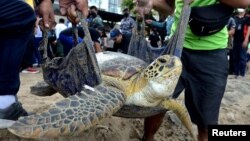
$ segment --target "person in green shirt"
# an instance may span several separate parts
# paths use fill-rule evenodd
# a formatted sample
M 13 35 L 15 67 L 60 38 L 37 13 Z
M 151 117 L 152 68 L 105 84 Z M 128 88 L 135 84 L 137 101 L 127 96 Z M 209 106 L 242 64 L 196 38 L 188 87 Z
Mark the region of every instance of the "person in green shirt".
M 226 27 L 214 34 L 207 36 L 198 36 L 192 33 L 189 24 L 186 30 L 185 37 L 181 59 L 183 66 L 183 71 L 172 97 L 177 98 L 181 92 L 185 89 L 185 103 L 193 123 L 197 125 L 198 129 L 198 134 L 197 139 L 200 141 L 208 141 L 208 125 L 214 124 L 218 124 L 219 111 L 222 98 L 224 94 L 227 81 L 228 71 L 227 49 L 228 33 Z M 174 12 L 174 22 L 172 28 L 172 33 L 174 33 L 177 27 L 183 5 L 184 5 L 183 0 L 137 0 L 136 10 L 141 17 L 148 13 L 152 8 L 163 14 L 169 15 Z M 239 7 L 244 8 L 250 5 L 250 0 L 190 0 L 190 7 L 199 7 L 211 5 L 220 2 L 235 8 Z M 165 114 L 160 114 L 156 116 L 145 119 L 145 127 L 143 141 L 153 141 L 154 135 L 160 126 L 163 118 Z

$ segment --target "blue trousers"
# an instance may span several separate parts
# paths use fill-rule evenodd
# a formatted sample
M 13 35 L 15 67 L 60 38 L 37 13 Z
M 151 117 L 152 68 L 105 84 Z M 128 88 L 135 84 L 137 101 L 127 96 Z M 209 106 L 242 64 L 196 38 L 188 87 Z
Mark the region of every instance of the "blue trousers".
M 234 74 L 238 76 L 238 75 L 243 76 L 245 76 L 246 71 L 247 55 L 247 48 L 243 48 L 242 43 L 243 42 L 237 43 L 238 42 L 234 43 L 233 50 L 233 62 L 234 70 Z
M 34 40 L 34 47 L 35 47 L 34 51 L 33 60 L 34 62 L 32 63 L 36 63 L 41 64 L 41 55 L 38 49 L 39 48 L 39 44 L 42 39 L 42 37 L 35 37 Z
M 20 85 L 19 70 L 22 60 L 27 44 L 33 33 L 34 26 L 36 18 L 33 9 L 29 5 L 22 1 L 16 0 L 1 0 L 0 3 L 0 95 L 13 94 L 13 95 L 17 94 Z

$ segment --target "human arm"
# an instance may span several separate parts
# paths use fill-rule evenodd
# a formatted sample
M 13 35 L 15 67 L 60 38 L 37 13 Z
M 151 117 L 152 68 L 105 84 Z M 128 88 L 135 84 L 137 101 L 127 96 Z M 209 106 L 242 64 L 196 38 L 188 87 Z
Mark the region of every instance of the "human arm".
M 149 13 L 152 9 L 154 9 L 160 13 L 164 15 L 169 15 L 174 12 L 174 6 L 175 0 L 136 0 L 136 9 L 135 7 L 136 12 L 140 15 L 138 16 L 142 16 Z
M 101 52 L 102 52 L 101 43 L 100 45 L 101 36 L 99 32 L 95 29 L 93 28 L 89 28 L 89 33 L 90 31 L 91 38 L 93 42 L 95 51 L 96 53 Z
M 226 4 L 235 8 L 247 8 L 250 4 L 250 0 L 219 0 L 220 2 Z
M 228 28 L 228 33 L 230 37 L 234 37 L 233 36 L 235 32 L 236 23 L 233 17 L 232 16 L 229 20 L 228 26 L 229 30 Z
M 101 52 L 102 52 L 102 50 L 101 46 L 99 42 L 94 42 L 94 46 L 95 50 L 96 53 Z
M 250 29 L 250 25 L 248 25 L 247 33 L 246 34 L 245 38 L 243 42 L 243 48 L 247 48 L 249 41 Z
M 242 44 L 243 48 L 247 48 L 249 42 L 250 30 L 250 19 L 248 16 L 247 19 L 246 23 L 245 23 L 247 27 L 247 31 L 245 36 L 244 37 L 243 46 Z
M 134 28 L 136 25 L 136 23 L 134 19 L 130 17 L 131 27 L 132 28 Z
M 159 28 L 160 29 L 165 28 L 165 22 L 159 22 L 155 21 L 148 19 L 150 20 L 146 20 L 145 22 L 153 27 Z
M 175 8 L 175 0 L 136 0 L 136 9 L 135 7 L 136 12 L 140 15 L 138 16 L 142 16 L 149 13 L 151 9 L 152 10 L 153 9 L 159 12 L 160 14 L 165 15 L 170 15 L 174 12 Z M 188 0 L 189 3 L 193 3 L 191 2 L 195 0 Z M 184 1 L 186 0 L 182 0 Z
M 228 32 L 229 36 L 232 37 L 233 37 L 233 36 L 235 32 L 235 27 L 231 27 L 229 31 Z

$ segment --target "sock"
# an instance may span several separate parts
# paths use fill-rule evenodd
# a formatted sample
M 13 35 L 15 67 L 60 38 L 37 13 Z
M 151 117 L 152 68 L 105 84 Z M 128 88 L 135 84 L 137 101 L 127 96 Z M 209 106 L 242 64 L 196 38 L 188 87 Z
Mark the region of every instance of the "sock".
M 12 104 L 16 102 L 16 98 L 15 95 L 3 95 L 1 96 L 0 97 L 0 109 L 4 109 L 8 107 Z

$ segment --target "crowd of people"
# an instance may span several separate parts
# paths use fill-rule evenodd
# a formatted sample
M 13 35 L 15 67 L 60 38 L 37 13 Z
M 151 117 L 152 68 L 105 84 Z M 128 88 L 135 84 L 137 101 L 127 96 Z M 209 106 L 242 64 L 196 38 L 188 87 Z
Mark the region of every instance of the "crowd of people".
M 230 19 L 227 26 L 228 28 L 229 40 L 228 44 L 229 54 L 229 74 L 233 74 L 234 78 L 240 79 L 244 78 L 248 70 L 250 73 L 250 68 L 246 65 L 250 63 L 249 62 L 250 58 L 249 57 L 250 52 L 249 45 L 249 37 L 250 19 L 249 15 L 245 9 L 240 8 L 235 11 L 235 15 L 232 17 Z
M 222 24 L 222 27 L 214 27 L 203 25 L 202 30 L 198 30 L 200 25 L 193 27 L 195 19 L 191 19 L 186 31 L 181 59 L 183 66 L 183 71 L 172 97 L 177 98 L 185 88 L 185 103 L 192 121 L 198 128 L 198 141 L 208 141 L 208 125 L 214 124 L 218 124 L 218 120 L 221 101 L 225 91 L 228 76 L 228 72 L 234 74 L 236 78 L 243 78 L 246 73 L 247 61 L 249 61 L 249 48 L 250 22 L 249 17 L 245 12 L 245 8 L 250 5 L 250 0 L 218 0 L 220 3 L 215 0 L 190 0 L 190 6 L 196 8 L 196 12 L 192 10 L 191 17 L 198 14 L 201 16 L 208 9 L 216 12 L 212 12 L 209 18 L 219 16 L 225 12 L 225 15 L 230 14 L 231 9 L 239 8 L 236 15 L 230 19 L 228 17 L 228 26 Z M 66 26 L 64 20 L 60 19 L 58 25 L 55 21 L 51 0 L 36 0 L 34 4 L 32 0 L 25 0 L 26 2 L 15 0 L 0 0 L 0 30 L 1 34 L 0 43 L 0 119 L 16 120 L 21 116 L 28 116 L 27 112 L 18 101 L 17 95 L 20 85 L 19 72 L 29 73 L 27 72 L 36 73 L 39 71 L 34 68 L 34 64 L 41 65 L 41 57 L 38 49 L 39 43 L 42 38 L 41 28 L 50 28 L 48 48 L 50 59 L 57 56 L 64 57 L 74 45 L 72 33 L 72 27 Z M 86 0 L 59 0 L 61 15 L 66 15 L 72 24 L 77 25 L 79 20 L 75 13 L 77 9 L 82 12 L 84 16 L 88 17 L 89 29 L 94 45 L 95 52 L 100 52 L 106 50 L 127 53 L 130 40 L 135 23 L 134 19 L 130 17 L 130 9 L 124 9 L 123 12 L 124 17 L 121 21 L 120 26 L 112 29 L 109 34 L 109 39 L 113 41 L 114 43 L 112 48 L 105 48 L 104 38 L 107 38 L 105 27 L 101 17 L 99 16 L 97 7 L 93 6 L 89 8 Z M 136 11 L 139 17 L 142 17 L 153 9 L 164 15 L 170 15 L 164 23 L 158 23 L 149 19 L 145 21 L 152 28 L 149 40 L 152 46 L 158 47 L 162 45 L 158 43 L 159 41 L 155 28 L 164 28 L 166 32 L 166 38 L 171 37 L 178 27 L 177 27 L 183 5 L 183 0 L 149 0 L 145 2 L 137 1 L 136 6 Z M 145 126 L 142 141 L 154 141 L 154 135 L 160 126 L 165 113 L 162 113 L 145 119 Z M 79 37 L 78 42 L 84 41 L 84 33 L 78 25 Z M 216 11 L 220 11 L 219 15 Z M 231 62 L 230 66 L 227 62 Z M 220 23 L 220 20 L 215 21 Z M 228 53 L 230 61 L 228 60 Z
M 89 12 L 87 20 L 90 33 L 94 45 L 95 53 L 101 52 L 105 50 L 118 52 L 127 53 L 128 48 L 129 44 L 132 34 L 132 30 L 135 25 L 135 21 L 131 16 L 128 8 L 123 9 L 123 17 L 120 23 L 119 27 L 116 27 L 110 31 L 106 30 L 110 28 L 105 27 L 103 21 L 101 17 L 98 13 L 98 7 L 94 6 L 89 7 Z M 66 22 L 65 18 L 60 18 L 58 23 L 55 22 L 52 27 L 49 31 L 49 42 L 47 47 L 48 53 L 49 58 L 57 57 L 62 57 L 66 56 L 69 52 L 75 45 L 73 41 L 73 28 L 71 22 L 69 21 Z M 41 30 L 42 26 L 41 19 L 37 15 L 37 18 L 34 30 L 34 37 L 32 36 L 30 41 L 29 48 L 25 50 L 27 52 L 24 56 L 24 60 L 22 64 L 21 71 L 23 73 L 38 73 L 41 62 L 41 56 L 38 50 L 39 43 L 42 39 L 42 34 L 43 34 Z M 78 38 L 79 36 L 78 42 L 82 42 L 85 36 L 84 32 L 79 23 L 77 24 L 78 34 Z M 113 45 L 107 45 L 109 41 Z M 107 33 L 110 35 L 108 39 Z

